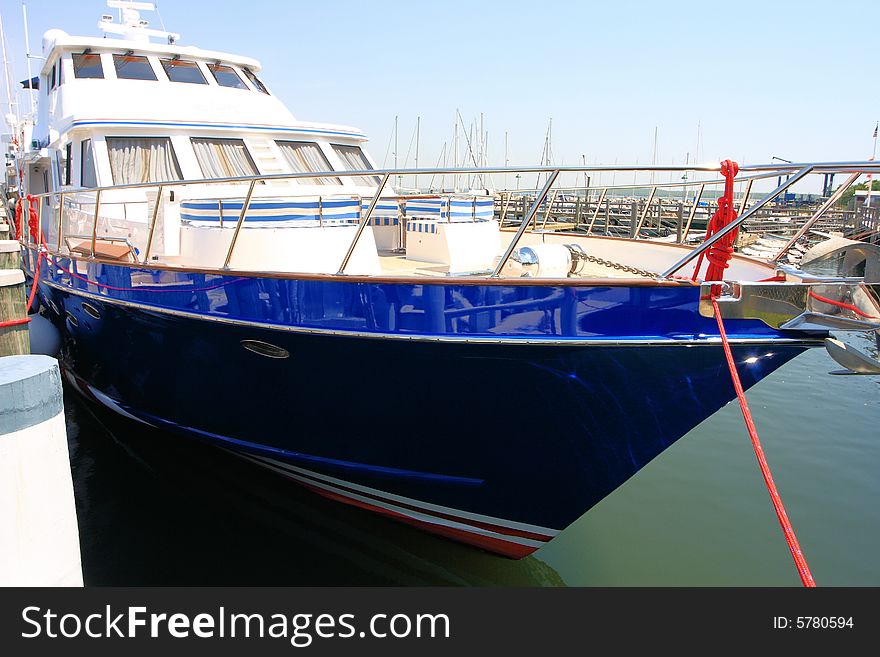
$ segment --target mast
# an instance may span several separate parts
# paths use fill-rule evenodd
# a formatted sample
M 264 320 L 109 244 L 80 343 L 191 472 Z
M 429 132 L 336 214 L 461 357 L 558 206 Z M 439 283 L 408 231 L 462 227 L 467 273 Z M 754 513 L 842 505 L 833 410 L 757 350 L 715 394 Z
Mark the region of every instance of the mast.
M 29 88 L 32 77 L 30 59 L 30 55 L 28 31 L 27 12 L 26 5 L 24 0 L 22 2 L 23 21 L 24 27 L 24 36 L 26 55 L 26 63 Z M 31 109 L 32 114 L 36 115 L 36 108 L 34 96 L 31 89 L 28 95 L 30 99 Z
M 658 126 L 655 126 L 654 135 L 652 155 L 652 166 L 656 166 L 657 154 L 658 130 Z M 653 184 L 655 180 L 655 173 L 652 169 L 650 182 Z
M 454 125 L 453 146 L 453 168 L 459 168 L 458 151 L 458 124 L 459 112 L 456 107 L 456 116 Z M 458 174 L 453 174 L 453 191 L 458 191 Z
M 419 156 L 420 134 L 420 116 L 417 116 L 416 133 L 415 156 L 415 168 L 418 169 L 419 165 Z
M 13 94 L 10 79 L 10 63 L 6 47 L 5 34 L 2 19 L 2 15 L 0 15 L 0 47 L 2 47 L 3 66 L 6 92 L 7 96 L 9 111 L 7 119 L 18 121 L 18 104 L 16 98 Z M 16 126 L 9 125 L 14 131 Z
M 873 184 L 872 180 L 872 176 L 869 172 L 867 175 L 867 191 L 865 207 L 867 217 L 868 210 L 869 212 L 872 193 L 872 188 Z M 870 161 L 874 160 L 876 156 L 878 133 L 878 127 L 880 127 L 880 122 L 876 122 L 873 134 L 873 149 Z

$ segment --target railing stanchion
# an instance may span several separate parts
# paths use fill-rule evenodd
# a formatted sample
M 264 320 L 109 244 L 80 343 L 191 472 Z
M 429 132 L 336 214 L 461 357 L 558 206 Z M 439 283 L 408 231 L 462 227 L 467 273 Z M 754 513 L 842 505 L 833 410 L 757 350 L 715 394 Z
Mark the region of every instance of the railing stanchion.
M 551 172 L 543 188 L 538 194 L 529 210 L 523 219 L 514 237 L 501 257 L 498 264 L 490 277 L 497 278 L 521 239 L 533 217 L 536 216 L 540 205 L 543 201 L 559 175 L 560 171 L 557 169 Z
M 367 209 L 366 213 L 362 215 L 355 236 L 350 244 L 339 268 L 337 274 L 342 275 L 345 269 L 366 226 L 369 222 L 372 214 L 385 187 L 390 175 L 389 173 L 385 173 Z
M 661 274 L 660 278 L 667 278 L 706 251 L 728 233 L 739 228 L 742 223 L 753 215 L 765 205 L 777 197 L 790 187 L 813 171 L 814 165 L 809 165 L 804 167 L 785 181 L 749 210 L 725 226 L 705 241 L 699 247 L 692 250 Z
M 595 209 L 593 213 L 587 233 L 588 235 L 592 234 L 593 228 L 599 213 L 603 202 L 606 196 L 607 188 L 603 188 Z
M 548 203 L 548 204 L 541 227 L 542 231 L 545 228 L 547 221 L 551 213 L 553 204 L 555 203 L 556 198 L 558 194 L 558 190 L 554 190 L 554 191 Z M 537 229 L 537 220 L 535 223 Z
M 163 184 L 158 186 L 155 204 L 153 209 L 147 243 L 145 249 L 145 254 L 142 262 L 147 263 L 151 254 L 151 250 L 158 213 L 162 198 Z
M 837 202 L 862 173 L 856 172 L 851 175 L 813 215 L 801 228 L 782 248 L 771 261 L 777 262 L 802 236 L 806 234 L 809 230 L 827 210 Z
M 688 219 L 683 231 L 682 241 L 687 243 L 687 236 L 690 229 L 703 194 L 705 189 L 706 184 L 702 182 L 696 195 L 695 195 L 693 203 L 689 213 Z
M 651 190 L 650 194 L 646 202 L 645 207 L 639 219 L 639 221 L 634 233 L 634 238 L 638 239 L 639 235 L 644 223 L 651 206 L 652 202 L 657 190 L 657 186 L 653 186 Z
M 91 257 L 94 258 L 96 253 L 97 227 L 100 207 L 101 195 L 101 188 L 96 193 L 96 197 L 94 214 L 92 235 L 91 244 Z
M 749 199 L 752 187 L 754 181 L 751 178 L 747 183 L 740 205 L 738 213 L 740 216 L 744 211 Z
M 239 234 L 246 216 L 257 180 L 256 179 L 251 181 L 244 203 L 233 234 L 226 258 L 224 262 L 223 269 L 228 269 Z
M 58 226 L 57 245 L 57 249 L 60 253 L 62 245 L 63 225 L 63 216 L 64 208 L 65 192 L 60 192 L 59 209 Z

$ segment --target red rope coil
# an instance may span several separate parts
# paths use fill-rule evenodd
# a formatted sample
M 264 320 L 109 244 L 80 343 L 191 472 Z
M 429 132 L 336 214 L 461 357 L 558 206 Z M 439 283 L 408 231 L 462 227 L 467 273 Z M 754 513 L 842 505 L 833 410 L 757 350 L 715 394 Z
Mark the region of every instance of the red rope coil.
M 709 222 L 704 242 L 736 219 L 738 214 L 734 207 L 734 179 L 739 170 L 738 164 L 731 160 L 723 160 L 721 164 L 721 173 L 725 179 L 724 193 L 718 200 L 718 208 Z M 734 251 L 734 244 L 738 233 L 737 229 L 728 233 L 710 247 L 707 252 L 700 254 L 692 276 L 692 281 L 698 278 L 704 255 L 708 262 L 705 280 L 714 281 L 721 281 Z M 713 288 L 713 294 L 718 293 Z

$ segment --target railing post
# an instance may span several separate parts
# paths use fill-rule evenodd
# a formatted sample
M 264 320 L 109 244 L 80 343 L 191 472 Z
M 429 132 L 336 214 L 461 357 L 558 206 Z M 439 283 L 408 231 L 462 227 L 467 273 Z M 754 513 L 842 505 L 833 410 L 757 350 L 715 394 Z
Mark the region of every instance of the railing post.
M 738 213 L 741 215 L 744 211 L 748 201 L 751 192 L 753 181 L 751 178 L 747 183 L 740 205 Z
M 506 192 L 506 197 L 503 193 L 502 196 L 503 204 L 499 222 L 499 227 L 502 227 L 505 219 L 512 195 L 510 191 Z
M 163 185 L 160 184 L 157 189 L 156 199 L 151 219 L 150 228 L 148 236 L 148 240 L 145 249 L 145 254 L 142 262 L 147 263 L 151 254 L 151 250 L 158 213 L 161 202 L 163 189 Z M 221 220 L 221 228 L 222 226 L 222 218 Z M 221 207 L 221 214 L 222 212 L 222 205 Z
M 319 218 L 319 227 L 323 227 L 323 197 L 319 196 L 318 200 Z
M 687 222 L 684 228 L 682 240 L 687 241 L 687 236 L 695 216 L 700 201 L 705 189 L 705 183 L 701 183 L 698 191 L 694 198 L 693 204 L 690 210 Z
M 222 199 L 218 197 L 218 207 L 219 225 L 221 229 L 224 227 L 223 210 L 223 206 Z
M 651 204 L 656 193 L 657 187 L 652 187 L 644 209 L 640 217 L 638 225 L 634 232 L 633 237 L 637 239 L 642 228 L 651 206 Z
M 501 271 L 512 254 L 533 217 L 536 216 L 540 205 L 547 195 L 559 175 L 560 171 L 557 169 L 550 174 L 543 188 L 538 194 L 528 212 L 521 223 L 514 237 L 501 257 L 498 264 L 490 277 L 494 278 L 498 277 Z
M 781 249 L 771 261 L 777 262 L 802 236 L 806 234 L 809 230 L 828 209 L 836 203 L 861 174 L 859 171 L 851 175 L 813 215 L 804 225 Z
M 683 203 L 679 201 L 676 213 L 676 243 L 682 243 L 683 214 Z
M 698 247 L 690 251 L 682 258 L 661 274 L 660 278 L 667 278 L 703 253 L 730 232 L 739 228 L 742 223 L 768 203 L 776 198 L 786 190 L 807 175 L 813 171 L 813 164 L 801 169 L 786 180 L 752 208 L 725 226 L 705 241 Z
M 96 197 L 94 215 L 92 236 L 91 245 L 91 258 L 95 258 L 97 233 L 97 225 L 100 207 L 101 193 L 100 188 L 96 193 Z
M 553 204 L 554 204 L 559 190 L 554 190 L 554 191 L 548 203 L 547 209 L 545 213 L 541 227 L 542 231 L 546 225 L 548 218 L 551 213 Z M 536 228 L 537 226 L 537 220 L 536 223 Z
M 58 227 L 57 244 L 57 251 L 61 251 L 62 244 L 63 224 L 63 216 L 64 208 L 65 192 L 62 191 L 60 194 L 59 207 Z
M 247 212 L 248 211 L 251 199 L 257 180 L 252 180 L 249 187 L 243 206 L 234 231 L 224 264 L 222 268 L 224 269 L 228 269 L 230 264 L 234 249 Z
M 607 188 L 603 188 L 595 210 L 592 216 L 590 224 L 587 233 L 588 235 L 591 234 L 596 220 L 601 208 L 602 204 L 605 199 L 607 191 Z M 606 231 L 607 229 L 607 203 L 606 205 Z
M 350 244 L 338 270 L 337 275 L 343 275 L 345 269 L 366 226 L 369 222 L 372 214 L 385 187 L 390 174 L 384 174 L 375 194 L 371 200 L 366 213 L 362 216 L 357 228 L 355 236 Z

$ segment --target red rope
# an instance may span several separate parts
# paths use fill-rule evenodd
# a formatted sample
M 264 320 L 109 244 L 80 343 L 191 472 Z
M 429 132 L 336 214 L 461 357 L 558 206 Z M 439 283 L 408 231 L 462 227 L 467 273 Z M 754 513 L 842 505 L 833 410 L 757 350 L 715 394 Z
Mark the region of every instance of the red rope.
M 787 515 L 773 479 L 759 439 L 736 367 L 725 330 L 720 310 L 715 295 L 711 299 L 731 377 L 740 405 L 745 422 L 762 474 L 787 543 L 802 582 L 805 587 L 815 587 L 816 585 Z
M 737 213 L 734 207 L 734 178 L 738 172 L 738 164 L 731 160 L 723 160 L 721 164 L 721 173 L 725 178 L 725 186 L 723 195 L 718 199 L 718 208 L 708 224 L 704 242 L 720 230 L 736 219 Z M 738 229 L 728 233 L 709 248 L 707 252 L 700 254 L 691 279 L 696 280 L 699 274 L 704 255 L 709 262 L 704 280 L 715 281 L 723 280 L 725 270 L 728 266 L 734 250 L 734 244 L 738 233 Z M 717 294 L 718 290 L 713 287 L 712 294 Z
M 42 233 L 38 224 L 38 218 L 36 207 L 38 200 L 29 195 L 27 197 L 29 204 L 28 212 L 31 235 L 39 233 L 41 242 L 45 247 L 45 244 Z M 26 308 L 26 313 L 29 314 L 33 305 L 38 285 L 40 266 L 40 262 L 45 256 L 44 252 L 40 249 L 38 255 L 33 278 L 33 283 L 29 295 Z M 23 201 L 25 199 L 19 199 L 16 209 L 15 218 L 16 238 L 21 239 L 23 226 L 21 220 Z M 32 320 L 26 316 L 25 318 L 5 321 L 0 323 L 0 328 L 4 328 L 14 326 L 26 324 Z
M 826 298 L 815 293 L 811 288 L 809 295 L 821 302 L 847 309 L 863 317 L 870 319 L 880 319 L 880 318 L 866 313 L 855 306 L 847 303 Z

